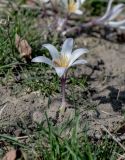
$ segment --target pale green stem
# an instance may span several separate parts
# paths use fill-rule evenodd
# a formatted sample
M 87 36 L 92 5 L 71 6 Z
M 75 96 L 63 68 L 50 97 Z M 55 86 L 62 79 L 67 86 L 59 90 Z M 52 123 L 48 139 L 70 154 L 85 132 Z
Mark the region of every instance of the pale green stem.
M 66 77 L 64 75 L 61 79 L 61 88 L 62 96 L 62 100 L 61 109 L 65 109 L 66 105 L 65 95 L 65 91 L 66 81 Z

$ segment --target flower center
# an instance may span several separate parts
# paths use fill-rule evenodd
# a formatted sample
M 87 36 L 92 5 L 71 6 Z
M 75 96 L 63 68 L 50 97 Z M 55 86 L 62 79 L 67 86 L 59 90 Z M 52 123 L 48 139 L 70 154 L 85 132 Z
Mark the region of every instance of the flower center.
M 69 13 L 72 13 L 76 11 L 77 9 L 76 1 L 75 3 L 74 0 L 71 0 L 68 5 L 68 9 Z
M 53 62 L 56 67 L 68 67 L 69 63 L 69 60 L 67 56 L 65 55 L 61 55 L 59 58 L 54 60 Z

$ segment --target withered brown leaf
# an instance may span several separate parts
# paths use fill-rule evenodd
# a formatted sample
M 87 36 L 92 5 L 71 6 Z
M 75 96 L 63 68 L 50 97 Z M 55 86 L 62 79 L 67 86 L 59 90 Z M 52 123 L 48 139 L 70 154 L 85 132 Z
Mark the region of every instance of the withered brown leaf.
M 12 149 L 13 150 L 8 151 L 5 155 L 2 160 L 16 160 L 16 150 Z
M 15 43 L 16 47 L 18 50 L 20 54 L 20 56 L 21 58 L 32 59 L 32 54 L 31 56 L 32 52 L 32 49 L 28 43 L 27 40 L 23 39 L 17 34 L 15 36 Z
M 36 4 L 35 0 L 28 0 L 25 2 L 29 5 L 34 5 L 32 6 L 36 5 Z

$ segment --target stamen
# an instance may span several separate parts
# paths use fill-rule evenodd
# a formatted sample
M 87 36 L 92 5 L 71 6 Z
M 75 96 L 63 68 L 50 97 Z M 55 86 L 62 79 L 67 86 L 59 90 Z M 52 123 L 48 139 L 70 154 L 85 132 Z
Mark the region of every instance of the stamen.
M 73 0 L 71 0 L 68 5 L 68 11 L 71 13 L 76 11 L 77 10 L 77 6 L 75 1 Z
M 61 55 L 59 58 L 54 60 L 53 62 L 55 66 L 60 67 L 68 67 L 69 63 L 69 60 L 67 56 L 65 55 Z

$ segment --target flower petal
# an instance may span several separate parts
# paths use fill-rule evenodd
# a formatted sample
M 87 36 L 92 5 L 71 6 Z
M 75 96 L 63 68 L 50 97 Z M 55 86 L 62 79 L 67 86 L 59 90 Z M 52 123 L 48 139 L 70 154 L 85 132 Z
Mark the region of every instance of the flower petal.
M 76 60 L 82 55 L 85 53 L 87 53 L 89 51 L 85 48 L 79 48 L 81 49 L 76 49 L 72 54 L 69 65 L 70 67 L 74 62 Z
M 125 20 L 120 20 L 122 21 L 110 21 L 106 23 L 111 27 L 115 28 L 119 28 L 122 27 L 120 28 L 125 27 Z
M 124 26 L 120 26 L 119 29 L 121 30 L 125 30 L 125 24 Z
M 33 58 L 31 62 L 39 62 L 47 64 L 53 66 L 52 61 L 49 59 L 43 56 L 39 56 L 34 58 Z
M 62 67 L 55 67 L 56 72 L 59 77 L 62 77 L 66 71 L 66 68 Z
M 63 0 L 61 1 L 63 5 L 67 8 L 68 4 L 68 0 Z
M 45 3 L 49 2 L 49 0 L 41 0 Z
M 86 64 L 88 62 L 85 60 L 81 59 L 76 61 L 70 66 L 73 66 L 82 64 Z
M 77 9 L 79 9 L 81 5 L 80 1 L 78 0 L 75 2 L 75 4 Z
M 123 10 L 125 8 L 125 4 L 119 4 L 114 7 L 113 8 L 111 11 L 112 12 L 108 15 L 110 16 L 108 20 L 112 20 L 116 18 Z
M 73 39 L 71 38 L 67 38 L 64 42 L 62 46 L 61 54 L 66 54 L 66 56 L 70 57 L 71 55 L 71 54 L 73 47 Z
M 122 3 L 115 6 L 111 9 L 112 4 L 113 0 L 109 0 L 108 6 L 105 14 L 103 15 L 105 16 L 103 16 L 96 21 L 99 22 L 97 21 L 101 22 L 105 22 L 106 21 L 115 19 L 123 10 L 125 8 L 125 4 L 122 4 Z
M 104 18 L 105 19 L 109 14 L 111 10 L 112 4 L 114 0 L 109 0 L 106 12 L 102 18 Z
M 44 44 L 43 47 L 47 48 L 49 51 L 51 55 L 52 59 L 58 58 L 59 55 L 58 50 L 55 48 L 56 47 L 50 44 Z
M 79 0 L 82 5 L 86 0 Z
M 73 13 L 80 15 L 84 14 L 83 13 L 81 10 L 77 10 Z
M 83 54 L 88 52 L 88 49 L 84 48 L 80 48 L 75 50 L 72 52 L 72 55 L 82 53 Z
M 113 2 L 113 0 L 109 0 L 106 12 L 105 13 L 101 18 L 97 19 L 97 22 L 103 22 L 108 19 L 109 15 L 111 11 L 111 7 Z
M 40 3 L 47 3 L 51 0 L 40 0 Z

